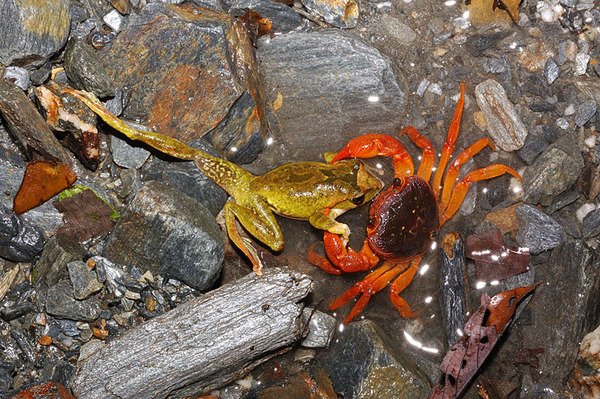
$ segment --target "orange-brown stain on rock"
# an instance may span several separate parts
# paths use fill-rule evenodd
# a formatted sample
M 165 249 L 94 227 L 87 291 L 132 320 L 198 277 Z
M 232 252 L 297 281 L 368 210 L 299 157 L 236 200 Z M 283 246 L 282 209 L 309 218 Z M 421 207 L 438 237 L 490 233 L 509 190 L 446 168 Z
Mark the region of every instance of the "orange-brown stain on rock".
M 58 0 L 13 0 L 21 12 L 22 24 L 25 31 L 33 33 L 39 36 L 47 35 L 54 40 L 59 41 L 65 39 L 68 34 L 70 25 L 70 19 L 68 3 Z M 59 24 L 53 23 L 48 23 L 48 21 L 59 21 Z

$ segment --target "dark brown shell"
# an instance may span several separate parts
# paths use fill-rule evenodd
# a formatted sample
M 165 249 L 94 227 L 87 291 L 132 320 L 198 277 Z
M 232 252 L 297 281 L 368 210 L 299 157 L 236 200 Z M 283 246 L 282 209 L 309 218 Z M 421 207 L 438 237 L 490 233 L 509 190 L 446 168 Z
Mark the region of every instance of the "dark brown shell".
M 431 246 L 432 236 L 439 228 L 439 209 L 437 201 L 428 183 L 418 176 L 411 176 L 403 179 L 395 179 L 393 184 L 378 195 L 370 207 L 370 222 L 367 228 L 368 242 L 371 248 L 380 258 L 401 260 L 410 258 L 424 253 Z

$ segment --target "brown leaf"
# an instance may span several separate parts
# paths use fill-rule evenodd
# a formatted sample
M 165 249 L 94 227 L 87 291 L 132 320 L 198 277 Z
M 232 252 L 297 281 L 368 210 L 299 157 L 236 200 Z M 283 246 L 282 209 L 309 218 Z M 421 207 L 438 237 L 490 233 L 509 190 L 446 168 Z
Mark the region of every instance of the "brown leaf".
M 496 344 L 500 336 L 504 331 L 513 315 L 520 300 L 535 288 L 534 286 L 518 288 L 500 293 L 491 298 L 486 294 L 482 294 L 480 307 L 469 319 L 465 325 L 463 338 L 452 347 L 442 360 L 441 369 L 444 374 L 443 385 L 435 386 L 429 396 L 429 399 L 451 399 L 458 398 L 460 394 L 477 372 Z
M 95 194 L 92 189 L 84 189 L 83 191 L 68 198 L 60 200 L 54 204 L 57 210 L 64 214 L 64 225 L 59 228 L 57 232 L 80 242 L 86 241 L 88 239 L 102 235 L 110 231 L 114 225 L 114 221 L 111 218 L 114 212 L 112 208 Z
M 477 278 L 484 281 L 500 280 L 527 272 L 529 269 L 530 254 L 528 250 L 508 246 L 505 242 L 502 235 L 499 230 L 494 230 L 487 233 L 479 235 L 472 235 L 467 238 L 465 256 L 475 261 L 476 266 Z
M 70 167 L 65 164 L 46 161 L 33 161 L 28 163 L 24 177 L 19 190 L 14 199 L 13 208 L 15 213 L 21 214 L 42 204 L 57 194 L 70 186 L 76 181 L 77 177 Z

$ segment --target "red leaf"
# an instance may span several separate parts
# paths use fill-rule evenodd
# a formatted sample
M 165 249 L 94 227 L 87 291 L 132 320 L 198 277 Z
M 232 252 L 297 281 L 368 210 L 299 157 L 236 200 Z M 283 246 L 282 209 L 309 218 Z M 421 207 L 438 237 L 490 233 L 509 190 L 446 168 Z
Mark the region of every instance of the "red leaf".
M 42 204 L 57 194 L 70 186 L 76 181 L 77 177 L 67 164 L 45 161 L 32 161 L 27 165 L 25 174 L 19 190 L 14 199 L 13 206 L 14 213 L 21 214 Z

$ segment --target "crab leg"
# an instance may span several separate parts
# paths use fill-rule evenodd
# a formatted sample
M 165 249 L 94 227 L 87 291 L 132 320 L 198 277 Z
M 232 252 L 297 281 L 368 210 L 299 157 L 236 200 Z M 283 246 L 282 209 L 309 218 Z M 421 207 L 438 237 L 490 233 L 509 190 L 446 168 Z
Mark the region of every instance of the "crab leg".
M 495 164 L 471 172 L 460 181 L 456 185 L 453 191 L 448 205 L 441 218 L 441 224 L 442 224 L 453 216 L 457 212 L 465 197 L 470 184 L 477 181 L 486 180 L 508 173 L 512 175 L 519 180 L 521 180 L 520 174 L 513 169 L 503 164 Z
M 441 155 L 432 184 L 432 189 L 436 197 L 438 196 L 441 186 L 440 188 L 443 173 L 448 163 L 455 146 L 456 141 L 458 137 L 461 119 L 464 106 L 464 95 L 465 87 L 464 82 L 461 82 L 460 87 L 460 95 L 453 118 L 451 122 Z
M 432 145 L 430 141 L 419 133 L 417 129 L 411 125 L 401 130 L 400 135 L 405 134 L 412 140 L 414 144 L 422 150 L 421 162 L 417 174 L 427 182 L 429 181 L 433 168 L 435 153 Z
M 410 318 L 415 316 L 415 314 L 412 310 L 407 302 L 398 295 L 410 284 L 418 270 L 422 258 L 420 255 L 419 257 L 412 259 L 410 263 L 410 267 L 397 277 L 391 285 L 390 290 L 390 300 L 403 318 Z
M 336 162 L 340 160 L 352 157 L 365 159 L 377 156 L 388 156 L 392 158 L 393 165 L 396 177 L 401 177 L 410 176 L 414 174 L 414 166 L 411 158 L 402 145 L 398 140 L 390 135 L 371 133 L 350 140 L 344 148 L 334 156 L 330 163 Z
M 313 244 L 308 251 L 308 261 L 312 264 L 320 268 L 329 274 L 340 275 L 344 272 L 359 272 L 367 270 L 374 266 L 378 263 L 379 259 L 371 250 L 366 239 L 360 251 L 355 251 L 351 248 L 347 247 L 347 242 L 338 235 L 327 232 L 324 232 L 323 242 L 327 256 L 327 258 L 315 252 Z
M 444 178 L 442 193 L 439 201 L 440 205 L 440 210 L 443 212 L 446 208 L 450 199 L 450 196 L 460 169 L 463 165 L 475 155 L 481 151 L 488 145 L 492 150 L 496 150 L 494 144 L 487 138 L 482 138 L 463 151 L 452 163 L 448 169 L 445 177 Z
M 384 288 L 393 277 L 392 276 L 386 281 L 386 278 L 380 279 L 381 276 L 387 275 L 388 272 L 393 272 L 395 276 L 397 273 L 396 268 L 392 267 L 386 261 L 384 264 L 374 271 L 369 274 L 366 278 L 357 283 L 332 302 L 329 307 L 330 310 L 335 310 L 341 307 L 358 295 L 362 294 L 350 312 L 343 321 L 346 325 L 365 308 L 369 301 L 372 295 Z

